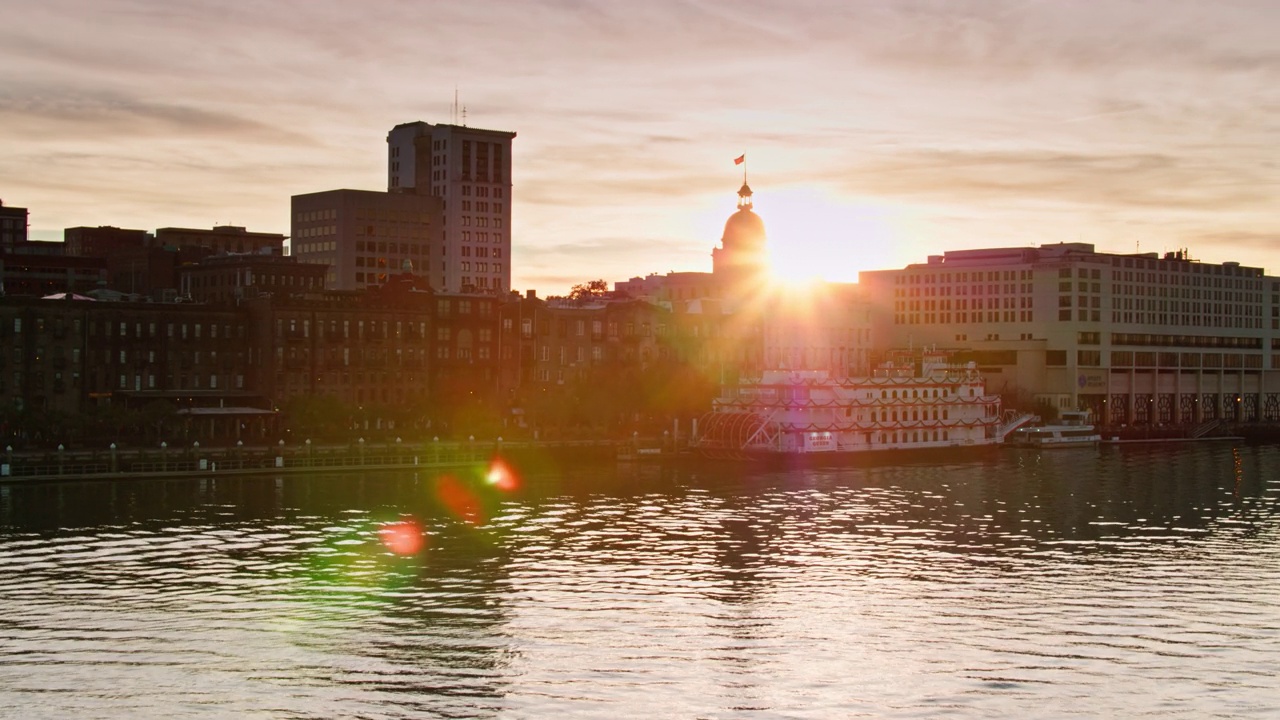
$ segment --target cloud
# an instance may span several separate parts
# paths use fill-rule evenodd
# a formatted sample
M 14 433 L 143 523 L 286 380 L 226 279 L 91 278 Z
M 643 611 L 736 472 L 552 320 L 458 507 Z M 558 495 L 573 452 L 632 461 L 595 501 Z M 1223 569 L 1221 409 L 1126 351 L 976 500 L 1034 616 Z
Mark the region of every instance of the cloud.
M 56 140 L 91 133 L 99 140 L 116 139 L 124 137 L 178 137 L 227 136 L 242 141 L 275 145 L 302 146 L 315 144 L 313 140 L 302 134 L 227 112 L 178 104 L 149 101 L 134 97 L 103 92 L 78 92 L 55 88 L 46 92 L 34 90 L 0 92 L 0 125 L 20 133 L 29 140 Z
M 1190 233 L 1182 235 L 1183 243 L 1189 247 L 1196 247 L 1202 245 L 1235 249 L 1246 248 L 1273 253 L 1280 247 L 1280 226 L 1269 232 L 1239 231 L 1221 231 L 1201 233 Z
M 842 181 L 847 190 L 861 194 L 927 198 L 958 204 L 1000 202 L 1052 202 L 1065 204 L 1152 209 L 1177 207 L 1219 210 L 1249 208 L 1267 200 L 1268 195 L 1251 170 L 1209 160 L 1158 153 L 1074 153 L 1039 150 L 938 150 L 902 150 L 868 161 Z
M 514 158 L 517 276 L 569 279 L 704 267 L 723 208 L 740 180 L 730 160 L 745 151 L 766 222 L 770 190 L 807 186 L 851 203 L 880 202 L 911 220 L 912 242 L 880 242 L 885 262 L 908 262 L 976 237 L 1078 239 L 1132 245 L 1132 238 L 1198 238 L 1262 255 L 1272 231 L 1280 168 L 1272 158 L 1280 106 L 1280 49 L 1271 35 L 1280 22 L 1280 4 L 1265 2 L 1072 3 L 987 0 L 840 2 L 833 0 L 653 0 L 558 0 L 457 3 L 158 0 L 46 0 L 19 5 L 0 34 L 0 190 L 29 206 L 42 225 L 106 224 L 126 226 L 199 225 L 234 216 L 261 231 L 288 232 L 288 195 L 340 187 L 381 188 L 387 129 L 408 120 L 447 121 L 456 86 L 470 125 L 517 131 Z

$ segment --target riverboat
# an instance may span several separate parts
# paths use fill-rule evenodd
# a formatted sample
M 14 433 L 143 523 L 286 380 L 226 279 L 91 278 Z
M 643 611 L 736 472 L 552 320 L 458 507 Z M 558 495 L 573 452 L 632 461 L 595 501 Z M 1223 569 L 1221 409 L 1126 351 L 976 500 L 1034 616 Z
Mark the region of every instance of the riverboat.
M 1002 423 L 1000 396 L 988 393 L 983 378 L 972 361 L 963 365 L 949 364 L 944 356 L 925 354 L 916 362 L 892 361 L 875 368 L 870 376 L 837 378 L 822 370 L 766 370 L 760 378 L 724 386 L 710 413 L 702 417 L 695 447 L 704 456 L 726 459 L 802 458 L 815 460 L 903 456 L 910 458 L 941 454 L 965 454 L 996 448 L 1016 423 Z
M 1018 428 L 1011 435 L 1008 443 L 1011 448 L 1058 449 L 1090 447 L 1096 447 L 1101 440 L 1101 435 L 1089 421 L 1089 411 L 1065 411 L 1060 413 L 1059 421 L 1055 423 Z

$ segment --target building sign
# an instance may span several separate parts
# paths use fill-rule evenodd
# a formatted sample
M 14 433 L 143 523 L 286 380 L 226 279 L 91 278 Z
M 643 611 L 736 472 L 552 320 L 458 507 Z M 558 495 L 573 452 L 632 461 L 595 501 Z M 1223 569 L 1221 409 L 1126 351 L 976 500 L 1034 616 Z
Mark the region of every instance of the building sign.
M 1085 394 L 1104 394 L 1108 393 L 1107 375 L 1105 371 L 1101 369 L 1083 369 L 1079 371 L 1077 379 L 1077 392 Z

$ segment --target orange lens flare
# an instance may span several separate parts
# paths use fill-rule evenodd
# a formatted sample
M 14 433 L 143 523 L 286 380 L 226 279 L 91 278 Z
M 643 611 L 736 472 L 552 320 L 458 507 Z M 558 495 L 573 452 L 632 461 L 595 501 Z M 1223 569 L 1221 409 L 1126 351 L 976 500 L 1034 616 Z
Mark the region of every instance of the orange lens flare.
M 482 524 L 485 520 L 481 501 L 473 492 L 460 481 L 452 476 L 446 475 L 439 479 L 436 490 L 438 498 L 447 510 L 456 517 L 468 523 L 475 525 Z
M 421 551 L 425 543 L 423 530 L 417 522 L 412 520 L 402 520 L 393 522 L 384 523 L 378 530 L 379 539 L 388 550 L 394 554 L 403 556 L 416 555 Z
M 513 492 L 519 488 L 519 480 L 511 468 L 505 463 L 500 460 L 495 460 L 492 464 L 486 477 L 487 482 L 500 491 L 507 493 Z

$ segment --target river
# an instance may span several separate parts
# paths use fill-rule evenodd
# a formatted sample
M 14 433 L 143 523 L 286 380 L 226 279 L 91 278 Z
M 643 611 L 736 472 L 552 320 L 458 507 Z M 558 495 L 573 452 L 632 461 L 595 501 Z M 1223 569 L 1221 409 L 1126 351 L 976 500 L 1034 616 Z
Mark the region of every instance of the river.
M 974 463 L 762 471 L 729 464 L 700 466 L 542 464 L 488 477 L 484 468 L 448 474 L 303 475 L 0 486 L 0 716 L 19 718 L 285 718 L 590 717 L 752 718 L 1277 717 L 1280 707 L 1280 447 L 1210 443 L 1002 454 Z

